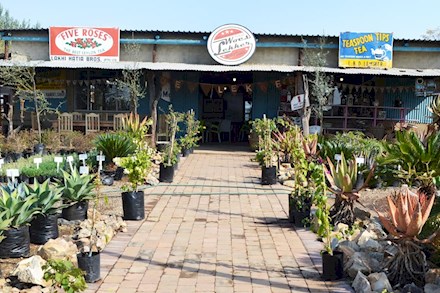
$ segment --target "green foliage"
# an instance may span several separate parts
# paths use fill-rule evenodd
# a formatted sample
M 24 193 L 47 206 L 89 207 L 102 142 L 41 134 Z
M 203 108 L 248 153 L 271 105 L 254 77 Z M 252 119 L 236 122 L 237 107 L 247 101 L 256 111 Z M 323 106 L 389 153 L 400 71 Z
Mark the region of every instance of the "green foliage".
M 7 218 L 7 212 L 9 211 L 4 211 L 0 212 L 0 242 L 5 238 L 3 235 L 3 231 L 6 230 L 10 227 L 11 223 L 13 220 L 13 218 Z
M 93 193 L 94 185 L 93 180 L 95 175 L 91 174 L 84 174 L 80 175 L 77 169 L 74 168 L 70 173 L 63 170 L 62 172 L 63 176 L 63 179 L 58 181 L 58 186 L 61 188 L 63 196 L 62 195 L 63 201 L 69 204 L 74 204 L 78 202 L 89 200 L 94 198 L 94 191 Z
M 258 144 L 259 148 L 257 154 L 256 159 L 259 160 L 260 164 L 268 168 L 276 165 L 277 159 L 277 155 L 275 151 L 275 147 L 274 143 L 272 139 L 272 133 L 277 129 L 276 126 L 275 120 L 269 119 L 265 117 L 262 119 L 255 119 L 252 123 L 252 131 L 258 134 L 259 140 Z
M 45 129 L 42 133 L 42 135 L 41 142 L 45 145 L 47 150 L 54 154 L 58 153 L 61 148 L 61 137 L 59 132 L 55 130 L 51 129 Z
M 440 176 L 440 132 L 432 133 L 420 137 L 413 131 L 404 130 L 404 131 L 396 131 L 396 142 L 384 144 L 385 151 L 382 157 L 378 158 L 378 163 L 383 166 L 401 166 L 397 173 L 398 177 L 411 184 L 415 182 L 421 182 L 427 185 L 433 181 L 435 177 Z
M 173 166 L 177 164 L 178 162 L 178 158 L 181 152 L 180 146 L 178 145 L 176 145 L 172 148 L 172 150 L 170 145 L 168 145 L 163 152 L 162 163 L 165 166 Z
M 165 117 L 167 123 L 168 133 L 170 138 L 170 142 L 169 146 L 166 150 L 163 159 L 163 164 L 167 166 L 173 165 L 174 159 L 177 163 L 177 156 L 180 152 L 180 148 L 176 140 L 176 134 L 180 131 L 179 122 L 183 122 L 184 114 L 177 112 L 173 110 L 172 105 L 170 105 L 167 113 Z
M 184 114 L 184 121 L 186 129 L 186 134 L 182 137 L 179 139 L 179 143 L 182 148 L 186 149 L 190 149 L 198 146 L 197 142 L 199 141 L 200 137 L 199 137 L 201 125 L 199 120 L 195 119 L 195 113 L 192 109 Z
M 31 24 L 29 20 L 21 20 L 16 19 L 10 15 L 8 10 L 3 8 L 3 7 L 0 3 L 0 29 L 24 29 L 35 28 L 37 29 L 41 27 L 38 23 L 34 25 Z
M 28 194 L 32 196 L 34 194 L 37 200 L 34 204 L 34 207 L 39 210 L 40 213 L 44 215 L 51 215 L 57 213 L 63 206 L 60 204 L 62 199 L 62 195 L 61 188 L 56 186 L 51 186 L 49 179 L 40 184 L 36 180 L 33 186 L 28 185 Z
M 119 157 L 126 157 L 134 153 L 137 147 L 132 138 L 125 134 L 121 133 L 105 133 L 97 136 L 94 143 L 98 151 L 102 151 L 102 153 L 105 157 L 107 162 L 111 163 L 114 158 Z
M 117 164 L 124 168 L 128 173 L 128 179 L 130 184 L 123 189 L 133 191 L 138 191 L 138 187 L 145 182 L 151 167 L 151 161 L 152 155 L 154 150 L 150 148 L 144 148 L 136 151 L 132 156 L 120 158 L 117 162 Z
M 0 220 L 5 221 L 10 221 L 9 227 L 17 228 L 30 222 L 33 216 L 39 212 L 35 205 L 37 199 L 36 195 L 28 195 L 28 189 L 25 183 L 21 183 L 17 185 L 10 182 L 9 184 L 0 187 L 1 194 L 0 201 L 0 212 L 3 218 Z
M 74 266 L 72 262 L 67 260 L 57 260 L 49 259 L 45 265 L 41 268 L 44 270 L 44 280 L 52 282 L 52 287 L 55 287 L 57 289 L 63 289 L 67 293 L 72 293 L 84 291 L 87 287 L 84 277 L 84 272 L 78 268 Z
M 56 164 L 54 161 L 54 156 L 52 155 L 42 156 L 36 155 L 28 158 L 22 158 L 14 162 L 8 163 L 3 165 L 0 171 L 0 175 L 4 176 L 6 175 L 5 170 L 10 169 L 19 169 L 21 174 L 30 178 L 39 176 L 52 177 L 57 177 L 62 173 L 57 172 Z M 38 170 L 33 160 L 38 157 L 42 157 L 42 162 L 39 166 Z
M 146 136 L 153 122 L 151 118 L 145 117 L 141 120 L 139 115 L 131 113 L 122 120 L 122 128 L 124 133 L 130 137 L 131 137 L 135 144 L 140 145 L 144 144 Z

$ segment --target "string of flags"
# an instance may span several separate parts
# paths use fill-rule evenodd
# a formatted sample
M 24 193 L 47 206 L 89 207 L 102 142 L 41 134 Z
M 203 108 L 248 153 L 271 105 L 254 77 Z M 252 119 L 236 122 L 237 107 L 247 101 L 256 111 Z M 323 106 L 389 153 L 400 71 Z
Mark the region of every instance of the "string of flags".
M 348 90 L 349 92 L 353 92 L 353 90 L 357 92 L 379 93 L 383 93 L 410 92 L 414 92 L 416 87 L 412 86 L 378 86 L 360 85 L 341 83 L 336 83 L 336 85 L 339 89 L 343 91 Z

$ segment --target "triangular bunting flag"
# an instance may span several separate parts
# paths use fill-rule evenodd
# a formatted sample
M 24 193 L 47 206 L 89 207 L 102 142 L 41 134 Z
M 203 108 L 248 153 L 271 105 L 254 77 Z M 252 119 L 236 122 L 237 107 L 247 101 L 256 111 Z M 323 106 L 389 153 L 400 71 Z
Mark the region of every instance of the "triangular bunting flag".
M 260 82 L 257 84 L 259 88 L 263 93 L 267 93 L 268 87 L 268 83 L 264 82 Z
M 202 90 L 202 91 L 206 97 L 207 96 L 208 96 L 211 90 L 212 86 L 211 84 L 201 83 L 200 82 L 200 86 Z

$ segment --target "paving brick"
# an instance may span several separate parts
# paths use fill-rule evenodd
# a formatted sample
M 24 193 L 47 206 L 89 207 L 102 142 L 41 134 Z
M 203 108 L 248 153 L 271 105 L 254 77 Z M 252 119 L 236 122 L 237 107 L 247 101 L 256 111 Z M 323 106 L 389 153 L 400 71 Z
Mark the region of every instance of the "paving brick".
M 94 284 L 87 292 L 263 292 L 352 292 L 347 282 L 324 282 L 319 280 L 320 264 L 319 251 L 323 244 L 316 241 L 316 235 L 305 229 L 293 229 L 287 219 L 289 189 L 280 185 L 270 186 L 260 186 L 261 169 L 250 161 L 254 154 L 246 151 L 220 152 L 198 150 L 187 158 L 182 159 L 172 184 L 162 184 L 149 188 L 146 198 L 146 219 L 142 221 L 128 221 L 127 233 L 118 233 L 101 255 L 105 274 L 101 283 Z

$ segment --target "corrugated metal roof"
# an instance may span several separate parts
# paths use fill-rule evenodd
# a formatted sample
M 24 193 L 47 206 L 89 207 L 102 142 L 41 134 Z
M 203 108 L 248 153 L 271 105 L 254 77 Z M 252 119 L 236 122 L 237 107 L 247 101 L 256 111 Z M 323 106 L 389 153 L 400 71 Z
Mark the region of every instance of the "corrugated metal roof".
M 202 64 L 170 63 L 160 62 L 155 63 L 149 62 L 104 62 L 100 63 L 86 62 L 52 61 L 40 61 L 16 62 L 0 60 L 0 66 L 10 66 L 14 65 L 38 67 L 43 68 L 78 68 L 115 69 L 143 69 L 163 71 L 191 71 L 214 72 L 246 72 L 244 71 L 259 72 L 312 72 L 316 69 L 314 67 L 270 64 L 244 64 L 237 66 L 216 65 Z M 382 69 L 341 68 L 321 67 L 322 72 L 337 74 L 353 74 L 376 75 L 401 76 L 428 77 L 435 77 L 440 76 L 440 69 L 404 69 L 400 68 Z
M 141 33 L 154 33 L 158 34 L 162 33 L 169 34 L 206 34 L 208 35 L 212 32 L 208 31 L 190 31 L 168 30 L 156 30 L 152 29 L 148 30 L 136 29 L 120 29 L 121 32 L 126 33 L 134 32 Z M 320 37 L 335 38 L 339 38 L 339 35 L 327 35 L 301 34 L 265 33 L 260 33 L 254 32 L 252 33 L 258 36 L 273 37 L 296 37 L 311 38 Z M 433 40 L 418 38 L 394 38 L 394 41 L 402 41 L 406 42 L 410 41 L 415 42 L 430 42 L 428 43 L 436 42 L 440 42 L 440 40 Z M 47 28 L 41 28 L 37 29 L 33 28 L 31 29 L 4 29 L 0 30 L 4 32 L 25 31 L 32 31 L 36 32 L 39 31 L 41 32 L 50 30 Z

